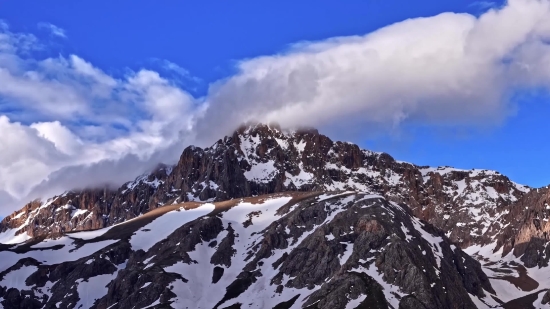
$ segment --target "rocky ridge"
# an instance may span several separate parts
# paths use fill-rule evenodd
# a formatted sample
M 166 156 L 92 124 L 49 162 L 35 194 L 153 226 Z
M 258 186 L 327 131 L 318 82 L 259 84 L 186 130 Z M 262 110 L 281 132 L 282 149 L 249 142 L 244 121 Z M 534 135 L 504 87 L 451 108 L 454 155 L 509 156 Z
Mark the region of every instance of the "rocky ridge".
M 313 129 L 285 131 L 276 126 L 253 125 L 242 127 L 205 149 L 191 146 L 185 149 L 176 166 L 163 165 L 116 190 L 104 189 L 71 191 L 43 202 L 35 200 L 0 223 L 0 269 L 0 304 L 9 308 L 199 308 L 242 308 L 544 308 L 550 301 L 549 233 L 550 197 L 549 188 L 533 189 L 517 184 L 498 172 L 486 170 L 461 170 L 449 167 L 428 167 L 397 161 L 387 154 L 363 150 L 351 143 L 335 142 Z M 269 200 L 289 199 L 278 205 L 275 214 Z M 92 297 L 84 296 L 90 289 L 104 291 Z M 176 217 L 180 212 L 184 221 L 162 219 Z M 211 273 L 207 281 L 199 274 Z M 219 296 L 213 304 L 212 294 Z M 317 234 L 326 236 L 324 242 Z
M 191 201 L 221 201 L 234 198 L 289 191 L 336 190 L 357 190 L 381 195 L 391 201 L 408 205 L 416 216 L 442 229 L 452 241 L 464 248 L 474 244 L 488 244 L 494 242 L 497 232 L 507 224 L 502 219 L 509 211 L 509 207 L 529 192 L 530 188 L 514 183 L 498 172 L 486 170 L 461 170 L 448 167 L 431 168 L 397 161 L 387 154 L 363 150 L 351 143 L 335 142 L 313 129 L 293 131 L 283 131 L 278 126 L 253 125 L 241 127 L 231 135 L 219 140 L 210 147 L 203 149 L 191 146 L 186 148 L 175 166 L 161 165 L 151 174 L 141 176 L 116 190 L 103 189 L 72 191 L 43 202 L 35 201 L 28 204 L 22 209 L 5 218 L 0 224 L 0 231 L 13 236 L 20 235 L 19 240 L 44 235 L 107 227 L 134 218 L 163 205 Z

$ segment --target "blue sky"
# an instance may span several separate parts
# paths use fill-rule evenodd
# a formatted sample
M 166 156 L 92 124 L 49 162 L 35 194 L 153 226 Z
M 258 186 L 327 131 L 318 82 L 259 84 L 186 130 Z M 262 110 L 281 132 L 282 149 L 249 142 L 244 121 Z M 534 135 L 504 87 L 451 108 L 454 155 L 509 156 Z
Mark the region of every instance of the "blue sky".
M 98 183 L 104 177 L 120 182 L 134 175 L 127 173 L 110 174 L 113 165 L 128 169 L 130 162 L 172 161 L 187 143 L 209 141 L 239 121 L 239 112 L 226 112 L 232 108 L 255 118 L 281 120 L 286 125 L 314 125 L 333 138 L 349 140 L 369 149 L 388 152 L 397 159 L 423 165 L 447 165 L 463 168 L 485 168 L 498 170 L 515 181 L 533 186 L 550 184 L 550 164 L 546 158 L 550 146 L 544 141 L 550 132 L 545 120 L 550 111 L 547 93 L 549 79 L 538 59 L 544 59 L 545 28 L 529 24 L 510 41 L 483 43 L 499 36 L 492 33 L 504 18 L 521 23 L 535 18 L 517 13 L 519 7 L 533 7 L 533 0 L 513 0 L 511 4 L 473 1 L 280 1 L 267 3 L 254 1 L 166 1 L 161 4 L 143 1 L 46 2 L 42 1 L 4 1 L 0 6 L 0 14 L 7 47 L 3 52 L 0 38 L 0 67 L 10 72 L 11 89 L 0 89 L 0 115 L 4 115 L 5 130 L 14 130 L 12 141 L 3 143 L 14 149 L 4 161 L 6 173 L 0 177 L 6 184 L 0 188 L 0 200 L 21 201 L 38 186 L 46 193 L 50 182 L 63 178 L 55 187 L 55 191 L 74 183 L 74 176 L 95 164 L 105 167 L 105 172 L 93 172 L 87 179 Z M 339 50 L 350 49 L 352 56 L 362 53 L 361 44 L 365 44 L 364 50 L 379 49 L 379 58 L 340 59 Z M 384 60 L 385 41 L 396 57 L 394 68 L 380 61 L 379 71 L 371 71 L 369 61 Z M 279 77 L 289 78 L 295 70 L 296 80 L 287 94 L 278 97 Z M 448 66 L 457 52 L 464 49 L 476 55 Z M 326 94 L 320 85 L 328 79 L 345 82 L 341 89 L 330 83 Z M 21 158 L 34 144 L 43 146 L 36 156 Z M 467 33 L 472 36 L 455 49 L 446 48 Z M 345 94 L 356 91 L 358 96 L 342 97 L 343 112 L 338 107 L 339 90 Z M 542 0 L 530 13 L 545 12 L 548 3 Z M 286 117 L 288 107 L 305 113 L 299 117 Z M 507 55 L 491 47 L 499 44 L 508 49 Z M 267 68 L 274 71 L 268 78 L 259 77 Z M 19 171 L 23 166 L 32 166 L 35 173 Z M 366 69 L 355 77 L 354 65 Z M 41 97 L 28 94 L 51 90 Z M 400 47 L 400 42 L 408 40 L 413 44 Z M 382 94 L 370 95 L 382 88 L 387 89 Z M 315 88 L 315 95 L 301 90 Z M 407 80 L 415 83 L 407 89 Z M 20 86 L 24 91 L 14 92 Z
M 48 22 L 66 30 L 68 38 L 67 42 L 59 42 L 59 51 L 65 53 L 76 53 L 106 71 L 116 72 L 125 68 L 136 68 L 146 64 L 152 58 L 167 59 L 187 69 L 207 82 L 216 80 L 232 73 L 233 61 L 276 53 L 299 41 L 315 41 L 338 36 L 361 35 L 390 24 L 410 18 L 435 15 L 446 11 L 479 13 L 480 9 L 473 1 L 424 1 L 414 2 L 401 0 L 379 1 L 366 1 L 352 0 L 341 3 L 333 1 L 280 1 L 269 3 L 262 3 L 255 1 L 167 1 L 160 5 L 152 2 L 120 1 L 98 1 L 83 3 L 71 1 L 58 1 L 52 3 L 24 1 L 5 1 L 1 7 L 1 15 L 13 28 L 34 32 L 38 23 Z

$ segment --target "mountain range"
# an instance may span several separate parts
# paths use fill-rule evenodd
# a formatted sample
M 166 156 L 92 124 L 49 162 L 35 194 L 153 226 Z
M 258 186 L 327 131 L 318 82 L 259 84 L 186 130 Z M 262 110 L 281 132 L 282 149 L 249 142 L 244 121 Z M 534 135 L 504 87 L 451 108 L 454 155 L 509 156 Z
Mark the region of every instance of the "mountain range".
M 352 143 L 335 142 L 313 129 L 283 130 L 276 125 L 248 124 L 206 148 L 186 147 L 176 165 L 159 165 L 155 170 L 115 189 L 109 187 L 69 191 L 45 200 L 32 201 L 0 222 L 0 302 L 4 308 L 314 308 L 321 309 L 390 308 L 545 308 L 550 301 L 550 249 L 548 245 L 550 193 L 548 188 L 532 188 L 518 184 L 496 171 L 422 166 L 396 160 L 389 155 L 361 149 Z

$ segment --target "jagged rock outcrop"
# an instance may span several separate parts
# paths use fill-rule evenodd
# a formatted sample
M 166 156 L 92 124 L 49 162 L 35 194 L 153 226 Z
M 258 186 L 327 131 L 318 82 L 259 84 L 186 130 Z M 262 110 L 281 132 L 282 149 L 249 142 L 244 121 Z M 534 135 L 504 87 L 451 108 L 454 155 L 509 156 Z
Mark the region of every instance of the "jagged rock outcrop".
M 521 256 L 521 259 L 526 267 L 547 267 L 550 259 L 550 246 L 548 246 L 550 238 L 550 224 L 547 223 L 550 219 L 550 189 L 547 187 L 534 190 L 530 192 L 509 208 L 509 212 L 503 218 L 503 222 L 506 226 L 499 234 L 498 241 L 496 249 L 502 249 L 504 255 L 513 250 L 515 256 Z

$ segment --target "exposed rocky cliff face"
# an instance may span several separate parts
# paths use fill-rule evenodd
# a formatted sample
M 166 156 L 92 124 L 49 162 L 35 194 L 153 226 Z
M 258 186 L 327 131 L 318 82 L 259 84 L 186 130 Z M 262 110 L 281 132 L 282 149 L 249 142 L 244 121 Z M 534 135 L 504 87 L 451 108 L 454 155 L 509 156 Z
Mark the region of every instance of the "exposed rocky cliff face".
M 526 267 L 547 267 L 550 257 L 550 247 L 548 246 L 550 229 L 548 222 L 550 219 L 550 192 L 549 187 L 533 190 L 511 206 L 508 212 L 502 219 L 506 227 L 499 232 L 497 249 L 502 248 L 504 255 L 513 250 L 514 256 L 520 256 Z

